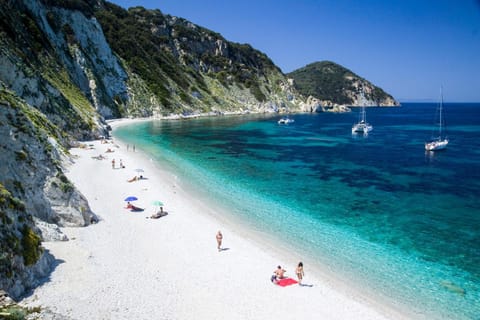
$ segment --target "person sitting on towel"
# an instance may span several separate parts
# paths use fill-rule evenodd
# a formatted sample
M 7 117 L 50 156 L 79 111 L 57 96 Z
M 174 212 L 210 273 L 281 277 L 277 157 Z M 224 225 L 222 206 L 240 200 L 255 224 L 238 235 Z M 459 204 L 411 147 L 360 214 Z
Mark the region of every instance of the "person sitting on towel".
M 276 283 L 279 280 L 284 278 L 284 274 L 286 271 L 279 265 L 276 270 L 273 271 L 274 275 L 272 276 L 271 281 Z

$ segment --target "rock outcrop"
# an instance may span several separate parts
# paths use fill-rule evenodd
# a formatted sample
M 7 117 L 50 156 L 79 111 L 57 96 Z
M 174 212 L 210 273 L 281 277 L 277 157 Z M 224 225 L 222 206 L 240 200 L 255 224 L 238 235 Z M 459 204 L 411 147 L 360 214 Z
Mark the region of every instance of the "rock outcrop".
M 310 64 L 288 74 L 292 79 L 293 83 L 300 93 L 306 96 L 312 96 L 321 101 L 322 111 L 338 111 L 343 112 L 349 110 L 348 106 L 399 106 L 399 103 L 391 96 L 378 87 L 347 69 L 335 63 L 328 61 L 323 61 Z
M 1 149 L 0 158 L 0 226 L 0 248 L 0 288 L 8 292 L 11 297 L 17 299 L 27 290 L 36 286 L 41 278 L 49 274 L 54 258 L 42 249 L 40 245 L 41 241 L 67 240 L 57 226 L 86 226 L 98 218 L 90 210 L 87 201 L 74 187 L 63 174 L 61 154 L 65 150 L 56 143 L 58 131 L 41 112 L 19 99 L 13 92 L 0 87 L 0 134 L 3 138 L 0 142 Z M 69 157 L 65 152 L 62 157 Z M 33 221 L 40 221 L 37 225 Z

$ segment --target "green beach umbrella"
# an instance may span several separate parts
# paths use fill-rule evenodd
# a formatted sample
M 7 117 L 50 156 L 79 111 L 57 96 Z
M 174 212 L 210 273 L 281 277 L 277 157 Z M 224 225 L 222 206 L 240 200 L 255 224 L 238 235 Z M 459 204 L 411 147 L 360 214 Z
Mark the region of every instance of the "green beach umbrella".
M 164 206 L 163 202 L 162 202 L 158 200 L 155 201 L 154 202 L 153 200 L 152 205 L 159 206 Z

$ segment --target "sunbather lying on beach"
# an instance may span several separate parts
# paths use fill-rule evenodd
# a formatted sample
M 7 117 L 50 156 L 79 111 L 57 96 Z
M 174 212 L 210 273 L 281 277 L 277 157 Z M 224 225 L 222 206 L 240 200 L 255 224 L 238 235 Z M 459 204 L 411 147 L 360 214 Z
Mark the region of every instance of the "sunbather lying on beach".
M 164 212 L 162 206 L 159 211 L 155 213 L 150 216 L 151 219 L 157 219 L 161 217 L 166 216 L 168 214 L 165 210 Z
M 138 207 L 137 207 L 129 202 L 127 202 L 127 207 L 126 205 L 125 209 L 130 209 L 132 211 L 142 211 L 145 209 Z
M 126 181 L 131 182 L 138 181 L 144 179 L 145 179 L 141 174 L 139 177 L 135 176 L 128 180 Z

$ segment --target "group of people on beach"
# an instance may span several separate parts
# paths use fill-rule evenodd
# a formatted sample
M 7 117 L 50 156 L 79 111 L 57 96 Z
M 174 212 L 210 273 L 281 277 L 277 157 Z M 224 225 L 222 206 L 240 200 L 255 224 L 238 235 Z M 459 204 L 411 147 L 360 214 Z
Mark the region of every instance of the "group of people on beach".
M 282 279 L 286 279 L 285 275 L 286 271 L 287 270 L 283 269 L 279 264 L 276 269 L 273 271 L 273 275 L 272 275 L 271 280 L 273 283 L 277 283 Z M 303 262 L 299 262 L 295 270 L 295 273 L 297 277 L 299 286 L 300 285 L 302 285 L 302 281 L 304 276 Z M 223 235 L 221 231 L 219 230 L 216 235 L 217 247 L 218 252 L 222 251 L 222 247 Z
M 273 272 L 271 279 L 272 282 L 276 284 L 281 280 L 286 279 L 285 275 L 286 271 L 279 264 Z M 302 286 L 302 282 L 304 275 L 303 262 L 299 262 L 295 270 L 295 273 L 298 280 L 298 284 Z M 219 252 L 223 250 L 222 246 L 223 236 L 222 232 L 219 229 L 216 235 L 217 249 Z M 161 210 L 150 217 L 154 219 L 161 217 L 167 214 L 167 213 L 163 211 L 162 207 Z M 135 176 L 135 177 L 126 181 L 131 182 L 143 179 L 143 176 L 140 175 L 140 177 Z M 140 209 L 132 205 L 129 201 L 126 208 L 131 210 Z M 115 158 L 112 161 L 112 168 L 115 169 Z M 124 168 L 123 162 L 120 159 L 120 168 Z M 135 151 L 135 146 L 133 146 L 133 151 Z M 127 151 L 129 147 L 127 144 Z
M 278 283 L 281 279 L 285 279 L 286 277 L 285 276 L 286 270 L 281 267 L 279 264 L 276 269 L 273 272 L 273 276 L 272 274 L 271 281 L 274 283 Z M 304 262 L 299 262 L 295 270 L 295 274 L 296 274 L 298 281 L 298 283 L 300 286 L 304 276 L 303 263 Z
M 120 169 L 124 169 L 125 168 L 125 164 L 124 166 L 122 159 L 120 159 L 119 166 Z M 116 169 L 116 165 L 115 167 L 116 162 L 115 159 L 112 159 L 111 164 L 112 162 L 112 169 Z
M 279 265 L 273 272 L 271 279 L 272 282 L 276 284 L 281 280 L 286 278 L 285 276 L 286 270 Z M 303 262 L 299 262 L 295 270 L 295 273 L 298 280 L 298 284 L 302 286 L 302 282 L 304 275 Z M 222 232 L 219 229 L 216 235 L 217 249 L 219 252 L 223 250 L 222 246 L 223 236 Z M 155 219 L 163 216 L 167 214 L 167 213 L 163 211 L 162 207 L 161 210 L 150 217 L 150 218 Z M 143 175 L 139 177 L 136 176 L 126 181 L 130 182 L 137 181 L 143 179 Z M 133 210 L 138 209 L 129 202 L 128 201 L 127 208 Z M 115 169 L 115 158 L 112 161 L 112 168 Z M 120 169 L 125 167 L 120 159 Z M 135 153 L 135 146 L 133 146 L 133 150 Z M 127 145 L 127 150 L 129 149 L 129 145 Z

